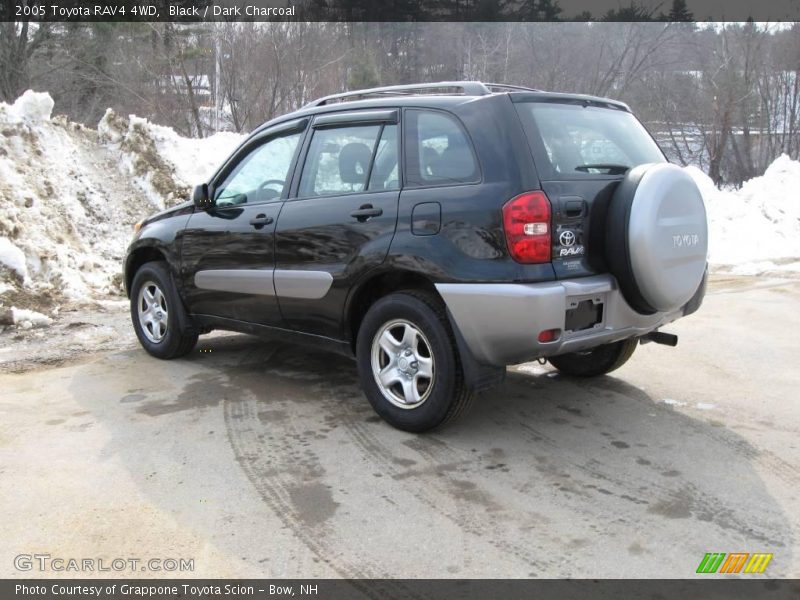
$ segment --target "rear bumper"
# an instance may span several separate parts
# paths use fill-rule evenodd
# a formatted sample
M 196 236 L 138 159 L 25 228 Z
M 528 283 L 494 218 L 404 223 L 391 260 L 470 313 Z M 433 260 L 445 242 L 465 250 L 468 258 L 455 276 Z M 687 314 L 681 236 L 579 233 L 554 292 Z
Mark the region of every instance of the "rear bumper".
M 687 309 L 694 302 L 694 311 L 702 299 L 695 297 L 684 307 L 673 312 L 642 315 L 628 305 L 619 289 L 615 278 L 610 275 L 600 275 L 585 278 L 529 284 L 437 284 L 436 288 L 443 298 L 454 322 L 477 362 L 497 366 L 515 364 L 539 358 L 587 349 L 599 345 L 646 334 L 692 311 Z M 567 310 L 586 300 L 603 304 L 601 320 L 590 328 L 577 331 L 565 331 Z M 551 329 L 561 330 L 559 337 L 551 342 L 538 342 L 538 333 Z M 697 294 L 704 293 L 704 284 Z

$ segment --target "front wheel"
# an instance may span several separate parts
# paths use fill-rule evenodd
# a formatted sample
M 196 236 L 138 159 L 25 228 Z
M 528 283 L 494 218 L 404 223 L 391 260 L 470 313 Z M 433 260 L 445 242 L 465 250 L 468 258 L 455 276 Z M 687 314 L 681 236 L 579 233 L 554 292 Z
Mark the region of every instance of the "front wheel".
M 167 359 L 176 358 L 187 354 L 195 347 L 199 334 L 190 324 L 165 262 L 146 262 L 136 273 L 131 286 L 130 307 L 133 326 L 140 343 L 149 354 L 158 358 Z
M 632 338 L 608 344 L 601 345 L 586 351 L 575 352 L 551 357 L 547 360 L 563 374 L 580 377 L 590 377 L 602 375 L 615 370 L 629 360 L 638 344 L 638 339 Z
M 393 426 L 406 431 L 421 432 L 437 427 L 461 414 L 471 400 L 471 395 L 464 383 L 462 370 L 451 329 L 441 302 L 433 295 L 415 291 L 390 294 L 369 307 L 359 330 L 356 351 L 361 385 L 376 413 Z

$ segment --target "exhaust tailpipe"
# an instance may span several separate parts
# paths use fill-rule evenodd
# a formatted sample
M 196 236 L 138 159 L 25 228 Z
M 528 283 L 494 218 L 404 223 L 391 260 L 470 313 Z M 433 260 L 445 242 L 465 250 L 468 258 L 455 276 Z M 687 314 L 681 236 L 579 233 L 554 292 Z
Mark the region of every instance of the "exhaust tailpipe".
M 644 335 L 640 339 L 640 343 L 645 344 L 650 342 L 673 347 L 677 346 L 678 341 L 678 337 L 677 335 L 656 331 L 654 331 Z

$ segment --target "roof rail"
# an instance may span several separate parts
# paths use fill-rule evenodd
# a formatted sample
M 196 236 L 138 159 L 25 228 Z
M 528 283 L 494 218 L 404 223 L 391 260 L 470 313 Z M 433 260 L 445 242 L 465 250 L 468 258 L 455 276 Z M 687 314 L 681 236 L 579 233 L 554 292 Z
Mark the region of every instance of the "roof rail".
M 501 91 L 505 91 L 510 92 L 517 91 L 540 92 L 541 90 L 533 88 L 522 86 L 508 84 L 496 83 L 485 83 L 484 85 L 492 91 L 496 90 Z
M 427 90 L 434 94 L 450 95 L 453 93 L 444 91 L 436 92 L 432 90 L 445 90 L 460 89 L 462 94 L 466 96 L 480 96 L 492 94 L 494 90 L 501 91 L 538 91 L 533 89 L 519 86 L 491 83 L 487 84 L 477 81 L 444 81 L 438 82 L 387 86 L 357 90 L 326 96 L 315 100 L 305 105 L 304 108 L 310 108 L 325 105 L 332 102 L 366 98 L 372 96 L 382 96 L 413 95 L 418 92 Z

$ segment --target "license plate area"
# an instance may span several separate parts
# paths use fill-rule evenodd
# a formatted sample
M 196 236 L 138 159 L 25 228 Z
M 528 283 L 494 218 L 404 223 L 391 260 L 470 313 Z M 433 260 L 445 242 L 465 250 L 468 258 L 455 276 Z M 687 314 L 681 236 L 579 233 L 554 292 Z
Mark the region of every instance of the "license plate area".
M 565 316 L 565 333 L 574 333 L 581 332 L 602 327 L 604 314 L 604 300 L 602 296 L 588 296 L 584 297 L 568 298 Z

